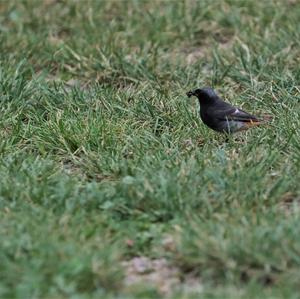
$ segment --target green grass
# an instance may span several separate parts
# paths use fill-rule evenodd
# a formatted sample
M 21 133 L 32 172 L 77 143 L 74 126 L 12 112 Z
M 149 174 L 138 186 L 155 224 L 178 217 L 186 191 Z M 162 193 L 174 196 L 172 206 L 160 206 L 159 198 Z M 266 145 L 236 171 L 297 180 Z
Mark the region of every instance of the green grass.
M 191 275 L 202 284 L 201 294 L 187 293 L 179 288 L 171 297 L 180 298 L 298 298 L 300 273 L 300 123 L 299 88 L 300 4 L 295 1 L 83 1 L 7 1 L 0 2 L 0 179 L 0 298 L 156 298 L 164 295 L 148 286 L 127 289 L 123 284 L 124 274 L 122 262 L 137 256 L 166 259 L 180 271 L 182 280 Z M 205 127 L 198 118 L 198 104 L 185 96 L 186 91 L 200 86 L 212 86 L 228 101 L 254 114 L 272 114 L 272 124 L 242 133 L 229 141 Z M 165 238 L 171 238 L 171 246 L 164 246 Z

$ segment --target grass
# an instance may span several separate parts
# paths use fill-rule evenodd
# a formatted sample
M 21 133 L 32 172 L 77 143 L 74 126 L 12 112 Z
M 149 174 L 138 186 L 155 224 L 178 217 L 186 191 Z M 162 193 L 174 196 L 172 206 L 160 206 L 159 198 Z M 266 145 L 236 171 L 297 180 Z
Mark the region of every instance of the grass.
M 123 285 L 124 274 L 122 262 L 137 256 L 167 259 L 170 264 L 179 269 L 181 281 L 191 275 L 202 284 L 201 294 L 176 290 L 172 298 L 298 298 L 300 271 L 300 213 L 299 78 L 300 5 L 295 1 L 63 1 L 51 0 L 15 1 L 0 2 L 0 95 L 1 107 L 0 130 L 0 298 L 156 298 L 166 296 L 148 285 L 128 289 Z M 270 125 L 245 132 L 226 143 L 223 137 L 209 130 L 198 119 L 198 104 L 185 96 L 186 91 L 200 86 L 212 86 L 230 102 L 254 114 L 271 114 L 274 120 Z M 166 238 L 172 243 L 166 247 Z

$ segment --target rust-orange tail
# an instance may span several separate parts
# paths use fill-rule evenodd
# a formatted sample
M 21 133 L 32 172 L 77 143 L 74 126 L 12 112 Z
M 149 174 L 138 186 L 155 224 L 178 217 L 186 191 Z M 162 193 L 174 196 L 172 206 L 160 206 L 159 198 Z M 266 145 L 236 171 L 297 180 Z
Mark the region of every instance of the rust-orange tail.
M 249 122 L 245 122 L 244 127 L 243 127 L 239 130 L 246 130 L 252 127 L 263 125 L 271 121 L 273 117 L 270 115 L 265 115 L 263 116 L 262 117 L 262 118 L 256 121 L 257 120 L 249 120 Z

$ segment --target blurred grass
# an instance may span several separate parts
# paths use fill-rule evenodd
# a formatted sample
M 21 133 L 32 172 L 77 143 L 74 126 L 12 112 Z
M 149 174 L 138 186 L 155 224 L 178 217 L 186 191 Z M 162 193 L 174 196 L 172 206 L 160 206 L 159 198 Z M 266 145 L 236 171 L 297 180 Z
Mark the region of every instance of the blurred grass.
M 0 297 L 7 298 L 108 298 L 157 297 L 161 295 L 148 289 L 143 294 L 125 291 L 122 282 L 121 261 L 136 256 L 165 257 L 185 275 L 193 275 L 203 283 L 202 298 L 296 298 L 299 291 L 300 240 L 299 235 L 300 162 L 299 129 L 299 76 L 300 4 L 295 1 L 76 1 L 4 1 L 0 3 L 0 95 L 1 107 L 0 130 L 0 236 Z M 197 103 L 186 99 L 185 92 L 193 87 L 211 85 L 229 101 L 256 114 L 264 113 L 273 115 L 274 121 L 268 126 L 248 131 L 225 144 L 223 137 L 207 129 L 199 120 Z M 163 246 L 165 235 L 171 236 L 174 243 L 171 249 Z M 179 291 L 178 298 L 194 298 Z

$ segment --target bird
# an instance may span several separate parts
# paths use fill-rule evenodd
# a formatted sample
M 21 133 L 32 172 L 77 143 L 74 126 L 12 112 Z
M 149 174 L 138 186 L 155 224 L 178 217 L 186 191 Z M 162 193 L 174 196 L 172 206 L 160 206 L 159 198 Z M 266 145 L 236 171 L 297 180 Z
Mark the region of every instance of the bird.
M 215 131 L 222 133 L 230 134 L 245 130 L 255 126 L 261 125 L 265 121 L 257 117 L 246 112 L 239 108 L 235 107 L 228 103 L 222 100 L 212 88 L 208 87 L 203 87 L 205 88 L 200 88 L 187 92 L 188 97 L 196 96 L 198 98 L 200 106 L 200 117 L 204 124 Z

